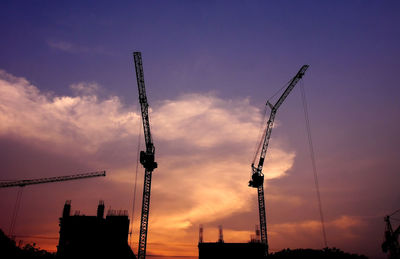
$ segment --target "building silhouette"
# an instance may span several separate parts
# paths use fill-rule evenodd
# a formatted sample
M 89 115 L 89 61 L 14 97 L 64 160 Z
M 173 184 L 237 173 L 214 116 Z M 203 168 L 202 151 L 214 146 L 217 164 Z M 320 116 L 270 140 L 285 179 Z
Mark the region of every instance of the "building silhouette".
M 264 257 L 265 251 L 265 243 L 251 243 L 253 242 L 246 243 L 235 243 L 213 242 L 215 243 L 209 242 L 204 243 L 198 243 L 199 253 L 199 259 L 241 259 L 245 258 L 258 259 L 262 259 L 266 257 Z
M 80 215 L 78 210 L 75 215 L 71 215 L 71 201 L 66 201 L 60 221 L 60 234 L 59 243 L 57 247 L 57 258 L 116 258 L 127 259 L 136 258 L 128 244 L 129 219 L 126 211 L 116 211 L 110 210 L 104 219 L 104 202 L 100 200 L 97 210 L 97 216 L 90 216 Z
M 247 243 L 225 243 L 223 237 L 223 231 L 222 226 L 219 226 L 219 236 L 217 242 L 203 242 L 203 227 L 204 226 L 200 225 L 199 234 L 199 241 L 198 245 L 199 253 L 199 259 L 241 259 L 245 258 L 258 259 L 265 259 L 266 244 L 260 242 L 259 231 L 256 226 L 256 235 L 251 237 L 251 241 Z

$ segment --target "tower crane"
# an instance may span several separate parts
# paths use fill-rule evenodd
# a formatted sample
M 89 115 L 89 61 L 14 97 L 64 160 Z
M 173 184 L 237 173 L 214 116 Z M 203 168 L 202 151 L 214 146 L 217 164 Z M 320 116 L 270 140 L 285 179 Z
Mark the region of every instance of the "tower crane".
M 140 227 L 139 239 L 138 254 L 138 259 L 145 259 L 146 253 L 147 236 L 148 228 L 148 223 L 150 203 L 151 179 L 153 170 L 158 167 L 155 161 L 155 148 L 152 139 L 150 129 L 150 125 L 148 113 L 148 104 L 146 94 L 144 79 L 143 67 L 142 63 L 141 52 L 133 52 L 136 74 L 139 96 L 143 126 L 145 141 L 146 151 L 140 151 L 140 162 L 143 166 L 145 168 L 144 181 L 141 216 Z
M 267 225 L 266 222 L 265 201 L 264 196 L 264 175 L 262 171 L 266 154 L 267 151 L 275 117 L 278 109 L 282 104 L 293 89 L 297 83 L 303 76 L 309 65 L 303 65 L 296 75 L 291 79 L 288 86 L 275 104 L 273 106 L 268 100 L 267 103 L 271 110 L 265 134 L 263 137 L 263 143 L 257 167 L 253 162 L 251 166 L 252 170 L 252 174 L 251 179 L 249 182 L 249 187 L 257 188 L 258 195 L 259 215 L 260 222 L 261 242 L 265 244 L 265 254 L 268 255 Z
M 22 193 L 22 187 L 29 185 L 57 182 L 75 180 L 95 177 L 106 176 L 106 171 L 101 171 L 97 172 L 93 172 L 72 175 L 52 177 L 33 179 L 29 179 L 13 181 L 4 181 L 0 182 L 0 188 L 21 187 L 18 191 L 17 198 L 13 213 L 12 220 L 9 232 L 9 236 L 12 237 L 17 217 L 21 199 Z
M 397 210 L 397 211 L 385 217 L 384 219 L 386 227 L 385 232 L 385 240 L 382 245 L 382 249 L 384 253 L 388 252 L 389 254 L 389 259 L 395 259 L 400 258 L 400 247 L 398 239 L 400 234 L 400 226 L 397 227 L 397 229 L 393 230 L 390 220 L 390 217 L 400 211 L 400 210 Z

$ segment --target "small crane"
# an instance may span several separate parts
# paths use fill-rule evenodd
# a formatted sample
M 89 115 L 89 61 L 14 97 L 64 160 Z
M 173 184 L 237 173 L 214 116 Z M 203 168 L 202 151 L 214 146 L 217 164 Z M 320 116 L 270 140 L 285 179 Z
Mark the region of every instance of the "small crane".
M 146 147 L 146 151 L 140 151 L 140 162 L 145 169 L 144 182 L 142 204 L 140 232 L 139 235 L 138 259 L 145 259 L 146 253 L 147 236 L 148 228 L 148 223 L 150 204 L 151 178 L 153 170 L 158 167 L 155 161 L 155 148 L 152 139 L 150 129 L 150 125 L 148 113 L 148 104 L 146 94 L 144 79 L 143 67 L 142 63 L 141 52 L 133 52 L 137 81 L 139 96 L 139 100 L 141 107 L 141 111 L 144 133 Z
M 57 182 L 75 180 L 95 177 L 106 176 L 106 171 L 100 171 L 98 172 L 94 172 L 79 174 L 63 176 L 33 179 L 29 179 L 13 181 L 4 181 L 0 182 L 0 188 L 21 187 L 18 191 L 17 198 L 13 213 L 12 220 L 9 232 L 9 236 L 13 238 L 13 233 L 20 204 L 22 193 L 22 187 L 29 185 Z
M 398 239 L 400 234 L 400 226 L 398 226 L 396 230 L 393 231 L 393 229 L 390 221 L 390 217 L 391 217 L 395 214 L 400 211 L 400 209 L 390 215 L 387 215 L 384 219 L 386 225 L 385 234 L 385 240 L 382 245 L 382 248 L 383 252 L 387 253 L 388 251 L 389 255 L 388 259 L 396 259 L 400 258 L 400 247 Z
M 278 109 L 293 89 L 297 83 L 303 76 L 309 65 L 303 65 L 296 75 L 292 78 L 288 86 L 275 104 L 276 105 L 272 105 L 268 100 L 267 103 L 271 110 L 269 119 L 267 123 L 267 126 L 259 159 L 258 166 L 256 167 L 253 162 L 251 166 L 252 170 L 252 174 L 251 179 L 249 182 L 249 187 L 257 188 L 258 194 L 259 215 L 260 221 L 261 242 L 265 244 L 265 255 L 268 255 L 267 225 L 266 222 L 265 201 L 264 196 L 264 175 L 262 172 L 264 162 L 271 135 L 272 130 L 275 117 Z

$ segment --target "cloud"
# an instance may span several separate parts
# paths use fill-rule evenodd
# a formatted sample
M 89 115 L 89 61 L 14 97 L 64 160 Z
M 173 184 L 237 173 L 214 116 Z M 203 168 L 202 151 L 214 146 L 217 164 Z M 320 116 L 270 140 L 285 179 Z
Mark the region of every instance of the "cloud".
M 105 50 L 103 47 L 99 46 L 95 46 L 89 47 L 75 44 L 71 42 L 66 41 L 54 40 L 48 40 L 47 43 L 48 46 L 53 49 L 73 54 L 82 53 L 84 53 L 89 54 L 87 53 L 102 54 L 111 55 L 111 53 Z
M 67 52 L 75 53 L 79 51 L 80 49 L 75 46 L 71 43 L 63 41 L 47 41 L 47 44 L 52 48 Z
M 67 147 L 71 148 L 76 146 L 89 152 L 95 152 L 105 143 L 126 137 L 134 133 L 135 124 L 139 123 L 139 115 L 129 111 L 123 107 L 118 97 L 111 97 L 104 100 L 100 100 L 94 95 L 74 96 L 53 96 L 41 93 L 38 89 L 23 78 L 17 78 L 0 70 L 0 92 L 1 96 L 0 113 L 0 134 L 6 135 L 9 134 L 17 136 L 21 138 L 26 138 L 53 144 L 61 149 Z M 83 89 L 82 83 L 77 85 Z
M 183 95 L 173 100 L 162 100 L 155 103 L 150 112 L 150 118 L 156 150 L 156 159 L 159 164 L 153 175 L 151 209 L 149 234 L 151 242 L 168 242 L 172 239 L 179 243 L 186 243 L 194 238 L 192 232 L 195 225 L 225 219 L 235 212 L 249 211 L 248 201 L 256 196 L 256 192 L 247 186 L 250 175 L 250 163 L 259 131 L 261 120 L 260 111 L 251 105 L 249 99 L 226 100 L 211 94 L 194 93 Z M 142 118 L 135 107 L 126 107 L 116 95 L 101 99 L 96 94 L 100 86 L 95 83 L 77 83 L 70 86 L 76 96 L 59 96 L 42 92 L 24 78 L 15 77 L 0 70 L 0 137 L 12 136 L 22 141 L 33 142 L 46 149 L 70 156 L 77 156 L 112 169 L 113 173 L 106 178 L 117 186 L 127 185 L 127 178 L 131 179 L 134 171 L 136 159 L 136 141 Z M 295 153 L 281 148 L 280 139 L 272 139 L 265 170 L 267 179 L 282 177 L 293 165 Z M 237 239 L 241 234 L 232 230 L 226 230 Z M 117 188 L 114 193 L 122 192 L 123 188 Z M 120 193 L 121 197 L 127 196 L 127 193 Z
M 322 238 L 322 233 L 321 222 L 318 220 L 301 220 L 294 222 L 288 222 L 276 224 L 270 224 L 268 234 L 272 241 L 272 245 L 275 251 L 288 247 L 308 247 L 319 248 L 323 245 Z M 328 241 L 330 246 L 344 247 L 343 243 L 353 241 L 360 238 L 360 229 L 365 227 L 365 221 L 358 217 L 346 215 L 342 215 L 325 222 L 325 229 L 326 227 Z M 281 244 L 285 244 L 285 247 L 280 247 Z
M 93 82 L 85 83 L 87 82 L 81 82 L 79 83 L 78 83 L 70 85 L 70 87 L 76 95 L 87 96 L 91 96 L 96 95 L 97 91 L 101 88 L 100 87 L 97 83 Z
M 220 99 L 212 95 L 196 94 L 190 94 L 179 97 L 177 100 L 167 100 L 162 102 L 162 112 L 154 113 L 154 128 L 159 131 L 162 130 L 163 134 L 159 134 L 161 138 L 170 141 L 184 141 L 191 145 L 207 148 L 226 143 L 244 143 L 249 142 L 249 134 L 258 134 L 258 127 L 254 127 L 256 123 L 259 123 L 259 117 L 255 116 L 260 111 L 256 108 L 251 106 L 248 99 L 233 101 L 228 101 Z M 174 116 L 165 116 L 169 114 Z

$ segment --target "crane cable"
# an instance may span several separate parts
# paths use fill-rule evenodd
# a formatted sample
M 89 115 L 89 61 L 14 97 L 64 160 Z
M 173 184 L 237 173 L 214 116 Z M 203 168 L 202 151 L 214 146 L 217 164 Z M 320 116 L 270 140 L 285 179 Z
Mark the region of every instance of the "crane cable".
M 136 167 L 134 185 L 133 198 L 132 207 L 131 218 L 132 216 L 131 223 L 130 244 L 131 248 L 132 246 L 132 234 L 133 230 L 134 214 L 135 208 L 136 194 L 138 173 L 139 161 L 140 153 L 141 137 L 141 133 L 142 125 L 139 121 L 138 138 L 137 152 Z M 137 109 L 138 111 L 138 106 Z
M 395 211 L 388 216 L 390 217 L 394 215 L 399 212 L 400 212 L 400 209 L 399 209 Z
M 19 210 L 21 201 L 22 193 L 24 186 L 20 186 L 18 190 L 16 202 L 14 206 L 13 215 L 12 214 L 12 219 L 9 231 L 9 237 L 13 239 L 13 234 Z
M 264 110 L 262 114 L 262 118 L 260 124 L 260 130 L 258 135 L 258 139 L 260 139 L 259 143 L 256 144 L 255 148 L 255 152 L 253 157 L 252 164 L 255 164 L 255 162 L 260 151 L 264 139 L 266 134 L 266 130 L 267 124 L 265 124 L 267 111 L 267 105 L 265 105 L 264 108 Z
M 49 239 L 58 240 L 59 238 L 60 237 L 54 236 L 48 236 L 32 235 L 13 235 L 16 237 L 24 239 Z
M 398 218 L 393 218 L 393 214 L 394 215 L 399 212 L 400 212 L 400 209 L 399 209 L 395 211 L 389 215 L 387 216 L 390 217 L 391 220 L 394 221 L 400 221 L 400 219 Z
M 268 102 L 280 93 L 283 89 L 287 88 L 291 80 L 290 80 L 280 88 L 270 97 L 267 100 L 264 107 L 263 116 L 261 120 L 260 127 L 260 131 L 259 136 L 261 136 L 261 138 L 259 137 L 260 142 L 257 143 L 256 146 L 253 158 L 252 164 L 255 164 L 257 158 L 259 153 L 260 153 L 261 146 L 263 145 L 265 136 L 267 133 L 267 129 L 268 125 L 269 124 L 265 123 L 267 116 L 267 112 L 269 105 L 268 107 Z
M 261 136 L 259 143 L 257 144 L 256 145 L 254 156 L 252 162 L 254 165 L 264 141 L 268 124 L 265 123 L 266 119 L 268 104 L 268 102 L 279 94 L 283 90 L 287 88 L 292 79 L 291 79 L 279 89 L 271 96 L 267 99 L 267 101 L 264 107 L 263 116 L 261 121 L 260 130 L 259 136 Z
M 327 239 L 326 235 L 324 218 L 323 214 L 321 198 L 319 187 L 318 177 L 317 172 L 315 158 L 315 154 L 313 146 L 312 138 L 311 133 L 310 122 L 308 114 L 308 107 L 305 92 L 303 80 L 301 80 L 300 87 L 303 107 L 305 119 L 308 139 L 310 154 L 312 165 L 313 170 L 316 193 L 318 204 L 321 224 L 324 243 L 325 247 L 328 247 Z

